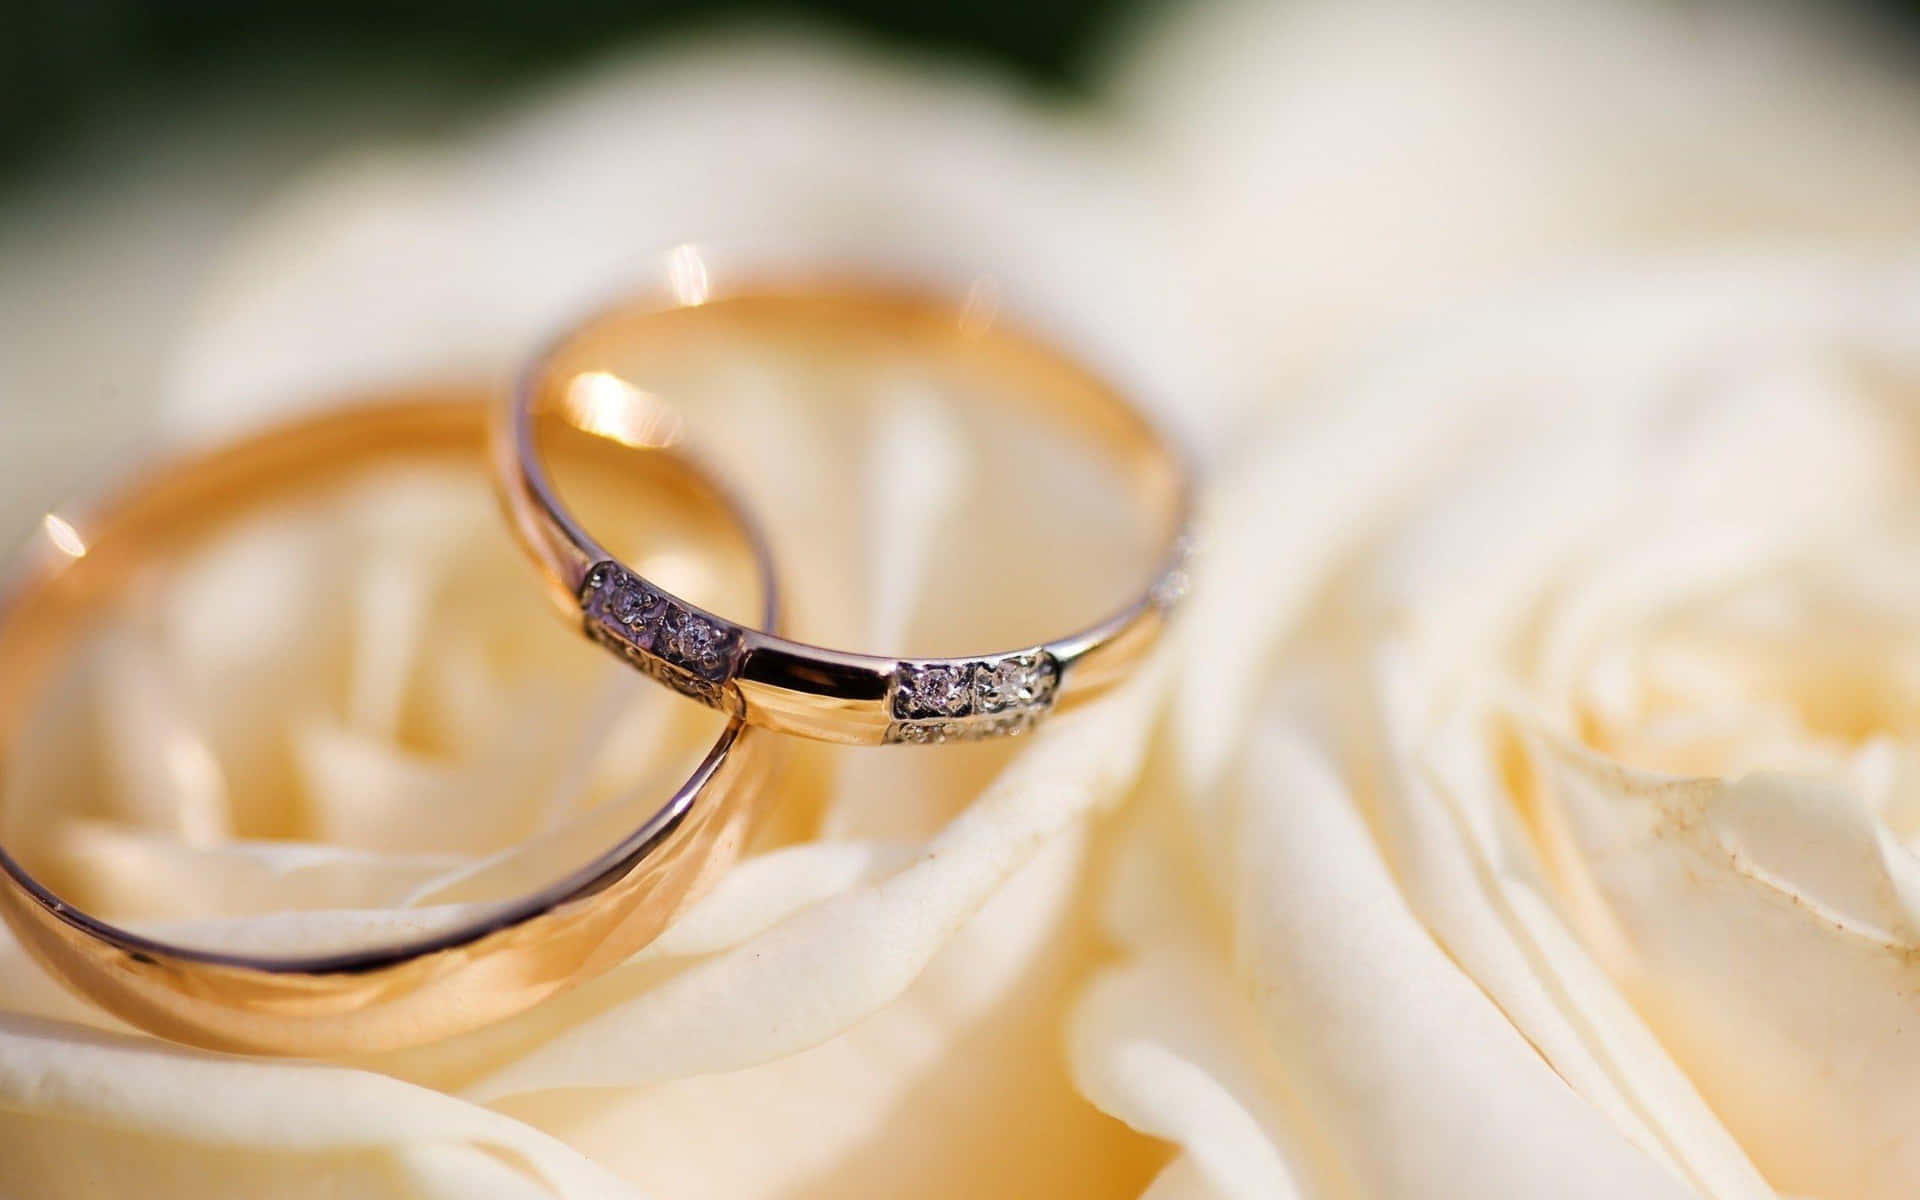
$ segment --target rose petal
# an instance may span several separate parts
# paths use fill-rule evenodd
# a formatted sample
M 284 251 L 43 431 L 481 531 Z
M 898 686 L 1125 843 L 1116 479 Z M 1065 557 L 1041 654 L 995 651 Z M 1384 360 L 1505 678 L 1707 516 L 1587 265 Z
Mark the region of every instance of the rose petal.
M 119 1155 L 103 1164 L 108 1176 L 128 1183 L 146 1171 L 145 1190 L 156 1184 L 185 1195 L 261 1186 L 277 1177 L 314 1177 L 331 1187 L 363 1185 L 378 1178 L 377 1160 L 438 1144 L 444 1154 L 484 1156 L 512 1165 L 516 1175 L 545 1186 L 539 1194 L 585 1198 L 633 1195 L 589 1160 L 519 1123 L 444 1095 L 373 1074 L 333 1067 L 251 1061 L 190 1051 L 25 1018 L 0 1016 L 0 1110 L 12 1115 L 0 1125 L 7 1133 L 10 1184 L 24 1183 L 35 1192 L 60 1188 L 73 1176 L 67 1154 L 121 1139 Z M 470 1180 L 483 1166 L 469 1163 L 456 1172 L 445 1158 L 413 1175 L 418 1182 Z M 36 1145 L 35 1134 L 52 1135 L 54 1142 Z
M 1875 1197 L 1902 1194 L 1920 1164 L 1920 1141 L 1897 1115 L 1915 1105 L 1916 1067 L 1905 1052 L 1916 969 L 1914 953 L 1920 868 L 1877 822 L 1863 798 L 1830 783 L 1763 774 L 1736 781 L 1682 780 L 1636 772 L 1543 739 L 1535 749 L 1554 802 L 1556 865 L 1585 905 L 1575 911 L 1650 1024 L 1771 1179 L 1784 1189 Z
M 469 1089 L 471 1095 L 492 1098 L 555 1087 L 634 1085 L 749 1066 L 814 1046 L 867 1016 L 906 988 L 959 925 L 1022 863 L 1114 795 L 1138 767 L 1165 672 L 1151 668 L 1100 704 L 1042 727 L 991 788 L 929 843 L 920 862 L 879 884 L 863 887 L 802 912 L 752 942 L 690 969 L 598 1017 L 586 1021 Z

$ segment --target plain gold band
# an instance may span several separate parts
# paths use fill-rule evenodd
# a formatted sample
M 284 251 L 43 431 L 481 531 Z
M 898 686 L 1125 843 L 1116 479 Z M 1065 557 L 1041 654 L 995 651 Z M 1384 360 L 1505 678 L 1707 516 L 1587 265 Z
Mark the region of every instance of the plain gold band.
M 496 477 L 518 537 L 548 577 L 564 610 L 592 636 L 663 682 L 759 727 L 812 739 L 847 744 L 933 742 L 1020 733 L 1047 713 L 1084 702 L 1127 678 L 1156 644 L 1170 611 L 1184 593 L 1193 508 L 1191 472 L 1172 442 L 1103 382 L 1052 348 L 937 299 L 857 285 L 742 292 L 684 307 L 637 303 L 610 310 L 562 336 L 526 373 L 496 433 Z M 909 660 L 803 644 L 684 604 L 611 556 L 563 504 L 544 470 L 535 419 L 554 412 L 579 428 L 595 428 L 609 423 L 601 405 L 582 402 L 578 380 L 600 380 L 604 362 L 639 341 L 671 347 L 673 338 L 715 323 L 813 333 L 829 339 L 848 330 L 883 331 L 892 341 L 941 354 L 976 356 L 1007 372 L 1021 402 L 1046 412 L 1119 461 L 1162 519 L 1161 548 L 1135 593 L 1094 626 L 1042 643 L 975 656 Z M 691 624 L 716 651 L 698 664 L 679 651 L 676 632 Z M 633 445 L 647 444 L 649 421 L 627 415 L 612 423 L 634 426 Z M 925 706 L 930 679 L 947 684 L 946 708 Z
M 644 825 L 587 866 L 534 895 L 492 908 L 480 921 L 416 942 L 339 955 L 276 958 L 203 951 L 162 943 L 76 911 L 56 898 L 0 846 L 0 913 L 36 958 L 67 985 L 134 1025 L 182 1042 L 232 1051 L 323 1056 L 368 1052 L 427 1042 L 503 1019 L 616 964 L 650 941 L 733 860 L 765 797 L 764 777 L 773 743 L 733 720 L 689 779 Z M 167 468 L 83 521 L 62 525 L 63 538 L 40 543 L 0 607 L 0 768 L 50 665 L 141 563 L 156 561 L 248 507 L 384 460 L 482 462 L 488 401 L 477 389 L 448 389 L 337 412 L 280 428 Z M 688 489 L 707 501 L 713 491 L 683 460 L 661 454 L 651 485 Z

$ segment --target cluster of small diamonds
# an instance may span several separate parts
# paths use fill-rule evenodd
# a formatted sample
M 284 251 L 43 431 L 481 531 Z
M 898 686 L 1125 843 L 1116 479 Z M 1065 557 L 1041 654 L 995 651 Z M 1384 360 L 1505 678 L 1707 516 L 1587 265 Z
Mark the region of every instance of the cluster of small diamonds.
M 580 599 L 589 629 L 600 640 L 612 643 L 643 669 L 684 692 L 706 698 L 730 676 L 739 647 L 738 632 L 685 607 L 647 586 L 643 581 L 612 562 L 596 564 L 584 579 Z
M 1042 650 L 982 661 L 953 663 L 904 663 L 896 670 L 892 693 L 893 723 L 888 732 L 888 741 L 926 743 L 1021 733 L 1050 707 L 1059 679 L 1057 662 Z

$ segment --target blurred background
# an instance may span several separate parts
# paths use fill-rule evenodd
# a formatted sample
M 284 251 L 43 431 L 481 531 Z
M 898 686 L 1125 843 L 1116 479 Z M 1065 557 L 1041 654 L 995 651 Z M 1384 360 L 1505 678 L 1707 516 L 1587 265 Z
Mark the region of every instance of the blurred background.
M 1041 88 L 1083 90 L 1102 52 L 1120 32 L 1164 7 L 1149 0 L 817 0 L 781 4 L 758 0 L 570 0 L 558 3 L 482 0 L 3 0 L 0 11 L 0 185 L 16 190 L 87 136 L 103 136 L 132 122 L 150 131 L 170 115 L 202 118 L 250 98 L 356 100 L 354 110 L 379 110 L 382 100 L 404 99 L 412 120 L 428 119 L 419 106 L 429 99 L 449 108 L 487 100 L 598 55 L 688 33 L 748 25 L 822 27 L 909 52 L 964 56 L 1011 71 Z M 1757 8 L 1855 9 L 1889 37 L 1920 40 L 1920 0 L 1751 0 Z
M 888 55 L 931 55 L 1004 72 L 1039 92 L 1071 96 L 1084 86 L 1089 61 L 1137 6 L 1112 0 L 941 0 L 937 3 L 843 0 L 771 5 L 737 0 L 587 0 L 537 4 L 514 0 L 280 0 L 0 0 L 0 329 L 0 532 L 10 543 L 28 509 L 85 489 L 136 452 L 144 417 L 159 401 L 136 393 L 144 373 L 158 367 L 185 317 L 182 290 L 203 276 L 232 232 L 313 164 L 363 144 L 429 145 L 599 63 L 679 39 L 816 32 Z M 84 324 L 113 345 L 113 370 L 75 370 Z
M 565 3 L 529 3 L 524 0 L 276 0 L 5 0 L 5 37 L 0 39 L 0 153 L 8 183 L 17 184 L 87 129 L 153 116 L 170 107 L 193 109 L 235 94 L 290 93 L 309 88 L 363 94 L 363 103 L 377 104 L 380 91 L 403 91 L 415 102 L 433 96 L 450 105 L 487 98 L 592 56 L 658 39 L 740 24 L 826 26 L 860 35 L 882 46 L 963 55 L 1005 66 L 1043 86 L 1071 89 L 1083 82 L 1090 53 L 1141 6 L 1140 0 L 933 0 L 821 0 L 784 4 L 737 0 L 571 0 Z
M 774 123 L 784 89 L 805 93 L 786 132 L 818 137 L 753 179 L 801 189 L 816 224 L 914 226 L 979 234 L 968 246 L 1010 252 L 989 223 L 1034 211 L 1064 230 L 1150 184 L 1170 211 L 1132 226 L 1161 232 L 1105 244 L 1198 265 L 1185 283 L 1224 307 L 1208 321 L 1235 349 L 1183 350 L 1186 362 L 1245 360 L 1264 395 L 1355 329 L 1496 274 L 1585 251 L 1700 242 L 1723 233 L 1882 233 L 1907 227 L 1904 121 L 1920 118 L 1906 81 L 1920 61 L 1920 0 L 1596 0 L 1511 8 L 1490 0 L 1216 6 L 1129 0 L 819 0 L 795 5 L 722 0 L 462 0 L 0 0 L 0 535 L 138 453 L 167 399 L 207 387 L 179 349 L 258 343 L 258 329 L 209 327 L 207 293 L 247 297 L 302 216 L 409 156 L 505 171 L 520 120 L 563 156 L 571 80 L 653 79 L 680 62 L 717 80 L 607 100 L 604 127 L 704 168 L 705 156 L 779 154 L 731 145 L 706 111 L 738 101 L 748 120 Z M 898 96 L 898 129 L 861 132 L 887 141 L 867 179 L 825 132 Z M 531 257 L 529 207 L 479 214 L 507 275 L 510 246 Z M 760 68 L 724 59 L 737 34 L 801 48 Z M 1076 285 L 1089 298 L 1160 268 L 1111 262 Z M 1119 183 L 1063 200 L 1073 180 L 1107 171 L 1116 146 L 1130 160 Z M 1138 328 L 1073 300 L 1112 341 L 1144 345 Z M 364 298 L 319 279 L 306 297 L 351 308 Z M 660 97 L 693 105 L 680 143 L 661 113 Z M 654 206 L 648 236 L 672 241 L 668 208 Z M 1061 117 L 1098 128 L 1099 138 L 1057 137 Z

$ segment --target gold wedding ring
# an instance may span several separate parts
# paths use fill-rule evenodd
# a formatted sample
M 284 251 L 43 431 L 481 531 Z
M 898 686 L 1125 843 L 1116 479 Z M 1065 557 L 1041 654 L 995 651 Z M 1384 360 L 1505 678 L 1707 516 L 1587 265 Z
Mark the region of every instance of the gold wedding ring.
M 751 724 L 804 737 L 848 744 L 928 743 L 1019 734 L 1047 714 L 1096 696 L 1127 676 L 1151 648 L 1185 586 L 1193 487 L 1184 459 L 1146 418 L 1072 360 L 972 309 L 899 292 L 854 287 L 748 292 L 712 299 L 703 288 L 681 305 L 635 304 L 607 312 L 562 337 L 524 376 L 496 439 L 497 478 L 518 534 L 585 633 L 654 678 Z M 536 417 L 556 413 L 582 429 L 620 425 L 619 439 L 637 447 L 677 438 L 682 415 L 666 396 L 641 418 L 609 423 L 600 402 L 626 394 L 650 397 L 606 367 L 637 341 L 660 347 L 740 328 L 786 338 L 879 337 L 900 354 L 970 363 L 993 373 L 1006 399 L 1072 430 L 1089 448 L 1116 460 L 1158 519 L 1158 551 L 1134 590 L 1101 620 L 1062 637 L 981 654 L 934 658 L 897 658 L 822 648 L 729 620 L 686 603 L 611 555 L 562 503 L 548 477 L 535 436 Z M 701 446 L 717 459 L 724 446 Z
M 734 857 L 762 799 L 769 740 L 732 719 L 689 778 L 649 818 L 591 861 L 536 892 L 486 907 L 483 916 L 413 941 L 346 953 L 281 956 L 230 953 L 171 944 L 76 910 L 28 872 L 14 845 L 0 845 L 0 913 L 35 957 L 72 988 L 134 1025 L 180 1041 L 224 1050 L 311 1055 L 361 1053 L 425 1042 L 502 1019 L 623 960 L 664 928 Z M 383 462 L 443 461 L 484 469 L 488 400 L 476 389 L 449 389 L 346 410 L 282 427 L 163 469 L 85 519 L 48 519 L 44 537 L 0 602 L 0 767 L 13 763 L 29 710 L 43 694 L 49 672 L 92 617 L 121 597 L 134 573 L 168 558 L 252 508 Z M 624 451 L 618 469 L 689 504 L 712 507 L 755 558 L 763 592 L 756 608 L 763 623 L 776 617 L 766 555 L 755 530 L 687 461 L 666 452 L 645 456 L 641 471 Z

